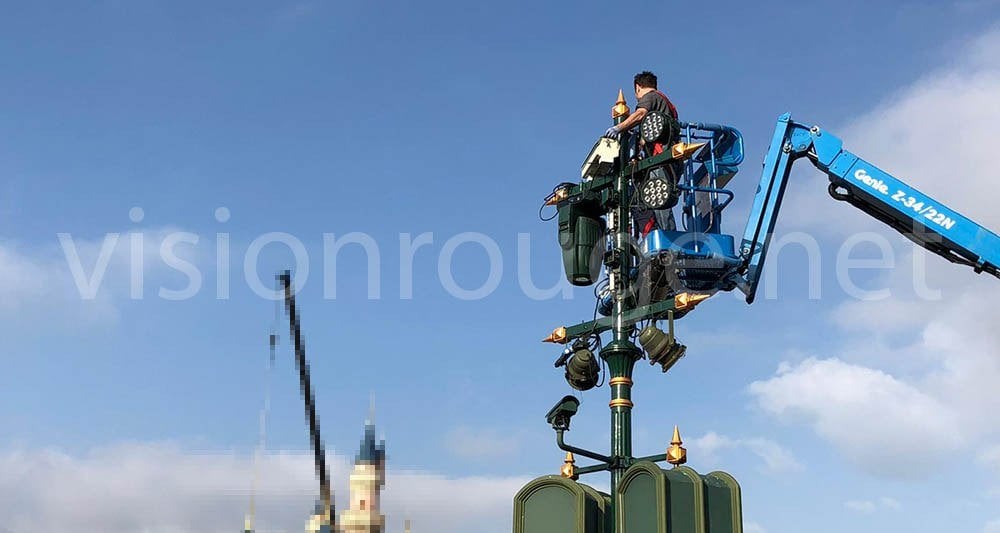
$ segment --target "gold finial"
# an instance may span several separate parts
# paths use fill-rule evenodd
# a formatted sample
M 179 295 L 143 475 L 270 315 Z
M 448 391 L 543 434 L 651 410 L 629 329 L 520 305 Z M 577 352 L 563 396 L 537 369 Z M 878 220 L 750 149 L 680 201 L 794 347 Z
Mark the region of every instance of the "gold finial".
M 574 455 L 570 452 L 567 451 L 563 466 L 560 469 L 560 476 L 573 480 L 577 480 L 579 476 L 576 474 L 575 461 Z
M 411 523 L 409 519 L 404 520 L 404 532 L 407 533 L 411 533 Z
M 707 144 L 703 142 L 699 143 L 689 143 L 679 142 L 671 146 L 672 159 L 681 160 L 686 159 Z
M 542 340 L 542 342 L 546 342 L 564 344 L 568 341 L 567 336 L 567 331 L 565 327 L 559 327 L 554 330 L 549 336 Z
M 687 457 L 685 448 L 681 446 L 682 443 L 678 427 L 675 424 L 671 445 L 667 450 L 667 462 L 676 466 L 686 463 Z
M 679 310 L 683 310 L 693 307 L 702 301 L 707 299 L 712 295 L 708 294 L 681 293 L 675 296 L 675 309 Z
M 614 106 L 613 106 L 611 115 L 613 119 L 628 116 L 630 113 L 629 107 L 627 105 L 622 91 L 620 88 L 618 95 L 617 100 Z
M 566 199 L 569 195 L 569 187 L 563 187 L 554 191 L 545 201 L 545 205 L 548 206 L 556 205 Z

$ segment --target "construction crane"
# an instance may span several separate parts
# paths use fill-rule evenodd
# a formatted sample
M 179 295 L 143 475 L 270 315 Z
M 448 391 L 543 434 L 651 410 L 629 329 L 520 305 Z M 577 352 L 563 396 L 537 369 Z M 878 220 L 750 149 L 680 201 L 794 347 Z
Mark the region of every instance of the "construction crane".
M 296 307 L 295 295 L 290 272 L 286 271 L 277 276 L 284 294 L 285 310 L 289 320 L 290 333 L 294 350 L 296 365 L 300 379 L 300 389 L 303 397 L 315 467 L 320 486 L 320 500 L 314 521 L 316 531 L 320 533 L 331 533 L 335 526 L 332 493 L 323 442 L 321 437 L 318 417 L 315 405 L 315 399 L 312 389 L 308 363 L 306 359 L 304 341 L 302 337 L 299 313 Z

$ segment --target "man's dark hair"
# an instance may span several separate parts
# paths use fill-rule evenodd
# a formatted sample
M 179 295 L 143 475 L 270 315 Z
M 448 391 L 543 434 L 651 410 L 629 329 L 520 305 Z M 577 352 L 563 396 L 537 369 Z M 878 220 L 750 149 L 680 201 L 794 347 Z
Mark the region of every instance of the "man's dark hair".
M 656 75 L 649 71 L 642 71 L 634 76 L 634 84 L 644 88 L 648 88 L 657 89 L 657 79 Z

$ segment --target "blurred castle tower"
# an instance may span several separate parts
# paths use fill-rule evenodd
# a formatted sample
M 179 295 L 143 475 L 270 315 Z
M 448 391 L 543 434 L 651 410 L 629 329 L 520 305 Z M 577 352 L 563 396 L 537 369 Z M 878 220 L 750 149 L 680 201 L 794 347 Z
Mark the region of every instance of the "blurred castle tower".
M 340 515 L 340 528 L 343 533 L 383 533 L 385 529 L 385 518 L 380 512 L 380 495 L 385 483 L 385 441 L 377 441 L 373 422 L 369 419 L 366 423 L 364 434 L 353 472 L 350 476 L 350 508 Z
M 376 430 L 371 416 L 366 422 L 364 433 L 349 482 L 350 488 L 350 507 L 339 515 L 337 533 L 385 533 L 385 517 L 381 513 L 380 501 L 381 491 L 385 483 L 385 441 L 376 438 Z M 305 533 L 330 533 L 330 527 L 321 519 L 322 509 L 318 506 L 306 524 Z M 405 525 L 406 532 L 409 533 L 409 520 Z

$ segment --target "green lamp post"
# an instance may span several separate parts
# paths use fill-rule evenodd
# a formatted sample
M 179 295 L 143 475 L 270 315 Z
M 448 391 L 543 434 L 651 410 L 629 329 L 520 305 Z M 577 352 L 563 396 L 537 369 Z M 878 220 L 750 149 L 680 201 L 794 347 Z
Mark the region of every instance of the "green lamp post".
M 634 325 L 625 322 L 626 302 L 630 287 L 629 272 L 634 263 L 634 256 L 631 251 L 629 178 L 625 162 L 629 160 L 629 132 L 621 132 L 619 161 L 621 162 L 615 177 L 613 192 L 608 206 L 609 230 L 612 235 L 613 246 L 605 262 L 609 272 L 609 289 L 612 300 L 612 341 L 601 349 L 600 355 L 607 363 L 610 375 L 611 402 L 611 490 L 613 495 L 620 480 L 632 457 L 632 436 L 631 419 L 633 404 L 631 400 L 632 377 L 634 364 L 643 355 L 631 340 Z M 611 114 L 615 125 L 620 124 L 631 113 L 620 90 Z
M 543 341 L 569 345 L 555 364 L 565 367 L 567 384 L 582 392 L 597 386 L 599 370 L 592 351 L 601 344 L 598 354 L 607 364 L 610 390 L 611 432 L 610 453 L 605 455 L 568 444 L 563 440 L 580 403 L 574 396 L 564 397 L 545 417 L 555 430 L 557 446 L 567 454 L 559 476 L 543 476 L 526 485 L 515 498 L 515 533 L 556 532 L 617 532 L 654 531 L 643 524 L 658 523 L 657 532 L 667 529 L 669 498 L 664 499 L 670 481 L 683 484 L 690 478 L 701 484 L 701 479 L 693 470 L 661 476 L 655 462 L 668 462 L 678 469 L 687 459 L 677 428 L 667 453 L 635 458 L 632 447 L 632 392 L 634 364 L 647 353 L 651 364 L 659 364 L 665 373 L 685 354 L 685 347 L 676 341 L 673 328 L 674 312 L 684 313 L 709 295 L 684 292 L 650 302 L 642 301 L 636 288 L 643 280 L 630 275 L 642 259 L 637 250 L 631 216 L 632 180 L 654 167 L 688 158 L 699 146 L 678 143 L 670 152 L 641 160 L 630 157 L 631 133 L 622 131 L 618 139 L 601 137 L 584 163 L 580 184 L 562 183 L 545 201 L 558 209 L 559 237 L 567 279 L 574 285 L 592 285 L 596 280 L 602 263 L 607 274 L 607 288 L 601 297 L 608 316 L 571 326 L 558 327 Z M 610 494 L 603 494 L 576 481 L 581 475 L 610 471 Z M 615 126 L 620 124 L 631 114 L 621 91 L 611 113 Z M 695 517 L 705 514 L 699 506 L 678 506 L 676 516 Z M 632 341 L 640 321 L 651 321 L 638 335 L 642 349 Z M 670 323 L 669 335 L 656 327 L 654 321 L 665 319 Z M 577 467 L 576 456 L 592 459 L 598 463 Z M 720 494 L 734 496 L 737 485 L 728 485 Z M 653 514 L 635 515 L 632 508 L 649 508 Z M 610 339 L 605 345 L 600 343 L 600 336 L 608 332 Z M 652 508 L 636 502 L 653 501 Z M 731 531 L 723 527 L 714 531 Z

